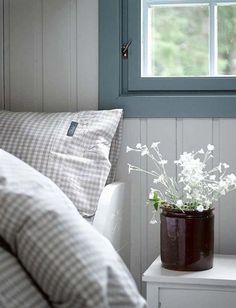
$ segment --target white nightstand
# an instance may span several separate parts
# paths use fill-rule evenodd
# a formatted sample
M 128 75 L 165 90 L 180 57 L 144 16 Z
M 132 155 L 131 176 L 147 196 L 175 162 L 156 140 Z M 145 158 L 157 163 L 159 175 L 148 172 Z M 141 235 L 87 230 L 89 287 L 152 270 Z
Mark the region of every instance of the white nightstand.
M 214 267 L 210 270 L 195 272 L 183 272 L 168 270 L 161 267 L 160 257 L 157 258 L 145 272 L 143 275 L 143 280 L 147 285 L 147 301 L 150 308 L 203 308 L 236 308 L 236 256 L 232 255 L 214 255 Z

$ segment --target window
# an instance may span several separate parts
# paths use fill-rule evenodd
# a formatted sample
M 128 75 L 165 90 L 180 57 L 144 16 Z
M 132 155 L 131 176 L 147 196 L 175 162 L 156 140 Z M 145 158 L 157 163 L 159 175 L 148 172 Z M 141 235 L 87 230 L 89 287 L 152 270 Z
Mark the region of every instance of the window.
M 124 108 L 125 116 L 132 117 L 231 117 L 236 116 L 236 1 L 220 0 L 181 0 L 100 0 L 100 78 L 99 82 L 100 96 L 99 108 Z M 121 45 L 131 41 L 128 51 L 128 58 L 122 57 Z
M 142 29 L 141 36 L 142 34 L 142 71 L 141 75 L 144 77 L 181 77 L 204 76 L 232 76 L 236 75 L 236 2 L 228 1 L 221 2 L 203 1 L 200 2 L 194 1 L 153 0 L 142 0 L 142 21 L 141 25 Z

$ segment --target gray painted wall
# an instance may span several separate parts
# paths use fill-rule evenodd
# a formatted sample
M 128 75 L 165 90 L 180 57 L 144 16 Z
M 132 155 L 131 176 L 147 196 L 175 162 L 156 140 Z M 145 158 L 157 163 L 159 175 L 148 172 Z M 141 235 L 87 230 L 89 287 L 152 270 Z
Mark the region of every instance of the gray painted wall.
M 98 93 L 98 0 L 5 0 L 5 106 L 12 110 L 35 110 L 54 111 L 92 109 L 97 109 Z M 156 140 L 160 140 L 162 153 L 171 161 L 175 159 L 184 150 L 198 149 L 212 142 L 216 146 L 216 150 L 214 162 L 225 161 L 231 165 L 232 171 L 236 172 L 236 141 L 234 134 L 236 127 L 236 119 L 191 119 L 125 119 L 124 124 L 124 131 L 123 146 L 118 168 L 117 179 L 126 182 L 130 189 L 131 231 L 131 270 L 140 288 L 141 286 L 141 274 L 159 253 L 159 225 L 152 226 L 148 223 L 151 214 L 150 209 L 146 207 L 145 202 L 151 182 L 149 178 L 140 174 L 127 176 L 127 161 L 144 166 L 149 165 L 145 157 L 142 161 L 135 153 L 128 155 L 124 152 L 126 145 L 134 146 L 138 142 L 149 144 Z M 236 254 L 236 207 L 236 193 L 232 193 L 221 201 L 216 210 L 216 251 L 221 253 Z M 3 79 L 0 73 L 0 97 L 3 98 Z M 3 72 L 2 51 L 0 57 L 0 71 Z M 170 174 L 175 174 L 175 168 L 169 167 Z M 0 17 L 2 17 L 2 8 L 0 4 Z M 3 38 L 2 28 L 0 24 L 0 33 Z

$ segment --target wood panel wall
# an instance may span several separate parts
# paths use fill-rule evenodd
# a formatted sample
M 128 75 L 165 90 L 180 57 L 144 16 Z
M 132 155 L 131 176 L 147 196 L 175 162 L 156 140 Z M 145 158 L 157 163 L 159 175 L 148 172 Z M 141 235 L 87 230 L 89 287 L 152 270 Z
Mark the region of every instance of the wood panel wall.
M 0 15 L 2 22 L 0 27 L 1 39 L 0 46 L 4 42 L 4 63 L 2 68 L 2 57 L 0 53 L 0 70 L 5 78 L 0 78 L 0 86 L 3 90 L 3 79 L 5 84 L 4 95 L 1 100 L 7 109 L 18 111 L 23 110 L 46 111 L 71 111 L 97 108 L 98 92 L 98 4 L 96 0 L 87 1 L 83 0 L 4 0 L 4 6 L 0 0 Z M 4 9 L 4 19 L 1 13 Z M 91 65 L 91 69 L 86 67 Z M 2 27 L 4 24 L 4 32 Z
M 0 0 L 0 109 L 3 109 L 4 107 L 4 79 L 3 75 L 4 69 L 4 62 L 3 58 L 4 52 L 3 37 L 4 39 L 3 28 L 4 30 L 3 23 L 3 19 L 4 21 L 3 14 L 3 0 Z

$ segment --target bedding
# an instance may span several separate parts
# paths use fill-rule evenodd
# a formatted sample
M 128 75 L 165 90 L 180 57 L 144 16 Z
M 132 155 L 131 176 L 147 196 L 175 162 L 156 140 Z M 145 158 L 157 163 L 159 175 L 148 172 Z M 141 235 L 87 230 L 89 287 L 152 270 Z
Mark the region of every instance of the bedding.
M 49 303 L 46 300 L 28 274 L 24 270 L 15 257 L 6 249 L 4 247 L 0 247 L 0 308 L 14 308 L 19 307 L 30 308 L 34 307 L 41 308 L 46 308 L 50 307 Z
M 95 111 L 86 111 L 74 113 L 50 113 L 20 112 L 0 111 L 0 148 L 16 156 L 30 165 L 48 177 L 60 187 L 63 191 L 72 201 L 83 216 L 89 217 L 94 216 L 100 195 L 104 187 L 106 182 L 110 182 L 114 179 L 115 167 L 117 161 L 121 139 L 121 127 L 122 110 L 116 108 L 115 110 Z
M 7 152 L 0 149 L 0 236 L 5 240 L 24 268 L 48 300 L 48 304 L 55 308 L 100 307 L 114 307 L 119 308 L 146 307 L 145 301 L 139 294 L 132 277 L 120 258 L 114 250 L 110 242 L 97 232 L 78 212 L 74 205 L 60 189 L 49 179 L 22 161 Z M 16 305 L 12 308 L 20 307 Z

